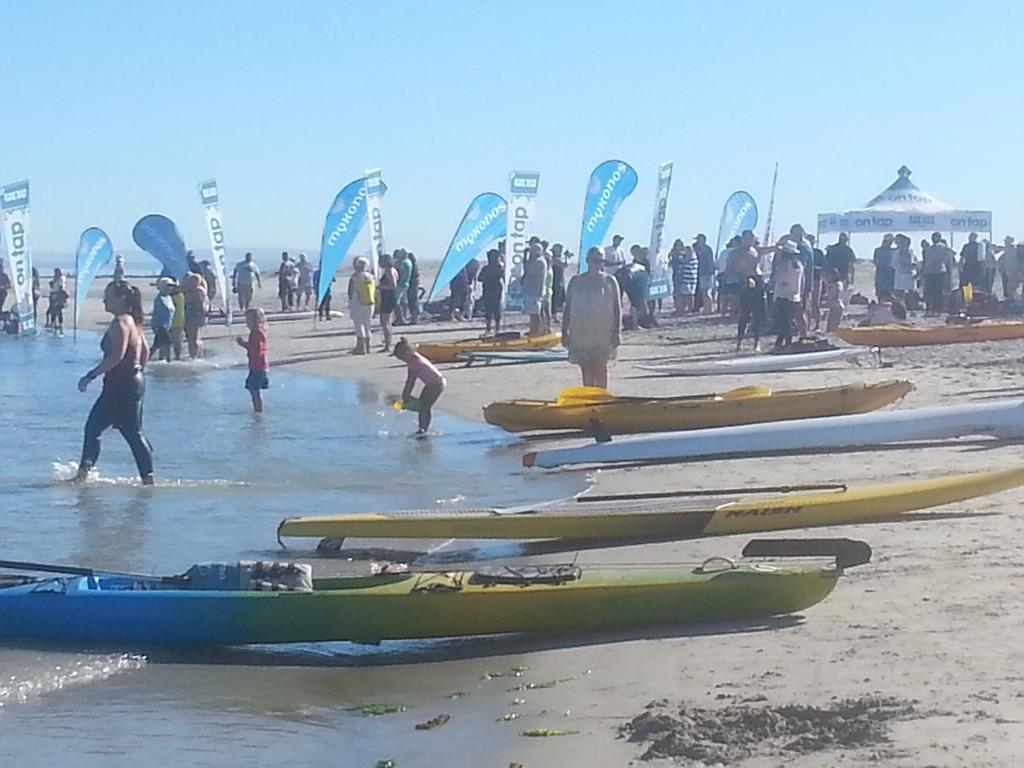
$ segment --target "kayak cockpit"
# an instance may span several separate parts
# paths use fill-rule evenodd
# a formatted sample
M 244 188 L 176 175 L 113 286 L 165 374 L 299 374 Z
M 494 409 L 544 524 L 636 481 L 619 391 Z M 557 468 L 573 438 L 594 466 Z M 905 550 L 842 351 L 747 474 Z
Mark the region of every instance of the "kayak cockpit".
M 75 575 L 46 578 L 22 575 L 0 576 L 0 595 L 29 592 L 52 592 L 67 594 L 89 591 L 111 592 L 174 591 L 256 592 L 261 591 L 310 592 L 314 589 L 311 566 L 307 564 L 253 561 L 240 561 L 233 563 L 212 563 L 196 564 L 180 575 L 165 577 L 128 574 L 95 572 L 85 569 L 75 569 Z

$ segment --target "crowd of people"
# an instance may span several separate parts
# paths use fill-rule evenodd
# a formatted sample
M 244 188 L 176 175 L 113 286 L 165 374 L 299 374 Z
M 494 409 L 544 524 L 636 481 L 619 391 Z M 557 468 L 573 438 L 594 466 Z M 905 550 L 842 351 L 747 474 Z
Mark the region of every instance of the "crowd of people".
M 514 304 L 529 318 L 528 334 L 548 334 L 558 325 L 570 362 L 580 367 L 583 385 L 607 388 L 609 363 L 615 359 L 624 331 L 654 327 L 666 313 L 662 299 L 670 296 L 672 317 L 717 313 L 736 321 L 736 349 L 749 337 L 758 351 L 762 335 L 774 331 L 776 348 L 783 349 L 815 331 L 837 329 L 849 300 L 869 303 L 868 322 L 889 322 L 922 307 L 928 316 L 948 312 L 960 301 L 995 296 L 998 275 L 1003 302 L 1015 303 L 1017 314 L 1023 314 L 1024 248 L 1010 236 L 998 247 L 972 233 L 957 254 L 938 231 L 920 243 L 920 258 L 906 234 L 886 234 L 873 253 L 875 301 L 851 293 L 858 259 L 845 232 L 823 251 L 799 223 L 771 245 L 762 244 L 750 229 L 738 234 L 716 255 L 702 233 L 688 245 L 677 238 L 667 253 L 668 281 L 664 295 L 651 294 L 652 280 L 657 279 L 646 247 L 632 245 L 627 262 L 623 236 L 615 234 L 609 246 L 589 248 L 579 272 L 566 282 L 573 255 L 560 244 L 533 237 L 527 242 L 520 276 L 507 286 L 505 241 L 487 252 L 484 265 L 472 258 L 449 283 L 450 294 L 440 307 L 440 317 L 458 322 L 483 317 L 485 335 L 501 334 L 505 307 Z M 98 459 L 100 434 L 111 426 L 117 428 L 129 443 L 144 482 L 152 482 L 152 454 L 141 430 L 141 405 L 144 393 L 143 371 L 148 360 L 202 359 L 203 335 L 219 286 L 209 261 L 198 261 L 188 252 L 188 272 L 179 280 L 167 273 L 160 275 L 149 321 L 153 336 L 151 346 L 141 334 L 145 321 L 138 289 L 128 284 L 123 257 L 118 257 L 103 302 L 113 318 L 102 340 L 103 360 L 78 382 L 84 392 L 92 380 L 103 375 L 104 387 L 87 420 L 80 473 L 87 473 Z M 431 408 L 447 386 L 443 375 L 403 338 L 393 345 L 393 327 L 419 323 L 424 304 L 415 254 L 400 248 L 379 258 L 374 272 L 368 258 L 355 258 L 345 294 L 356 337 L 354 355 L 370 354 L 375 317 L 383 338 L 382 352 L 391 352 L 406 364 L 408 373 L 402 401 L 416 402 L 422 435 L 430 425 Z M 262 273 L 248 252 L 229 276 L 235 306 L 244 312 L 249 335 L 235 339 L 247 352 L 249 368 L 245 384 L 256 412 L 263 411 L 262 391 L 269 386 L 267 315 L 254 304 Z M 295 261 L 284 251 L 276 275 L 281 312 L 317 310 L 319 319 L 332 320 L 332 278 L 321 301 L 316 300 L 321 272 L 303 252 Z M 69 296 L 65 272 L 58 267 L 50 280 L 45 328 L 62 333 Z M 17 332 L 18 312 L 3 310 L 11 291 L 11 279 L 0 260 L 0 320 Z M 33 310 L 40 299 L 40 276 L 33 269 Z M 424 385 L 418 399 L 410 396 L 417 380 Z
M 968 285 L 972 299 L 993 301 L 996 295 L 997 281 L 1004 302 L 1014 302 L 1021 298 L 1021 288 L 1024 281 L 1024 247 L 1017 245 L 1013 237 L 1006 237 L 1002 246 L 995 245 L 971 232 L 958 254 L 939 232 L 934 232 L 930 238 L 921 240 L 919 252 L 915 252 L 911 238 L 903 234 L 886 234 L 871 256 L 875 267 L 875 293 L 879 304 L 896 307 L 897 315 L 924 306 L 926 316 L 935 316 L 949 312 L 964 299 L 963 291 Z

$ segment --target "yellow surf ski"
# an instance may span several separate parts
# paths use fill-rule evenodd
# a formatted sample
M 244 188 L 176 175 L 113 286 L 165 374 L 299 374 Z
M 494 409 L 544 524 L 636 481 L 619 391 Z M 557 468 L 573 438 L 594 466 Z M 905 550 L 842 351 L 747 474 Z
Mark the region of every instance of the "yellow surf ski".
M 380 538 L 549 539 L 648 541 L 697 538 L 878 521 L 909 512 L 972 499 L 1024 485 L 1024 467 L 1007 470 L 966 474 L 943 478 L 883 484 L 827 492 L 783 494 L 761 499 L 736 499 L 724 503 L 712 498 L 668 498 L 588 501 L 586 497 L 532 509 L 418 510 L 284 519 L 278 529 L 279 537 Z

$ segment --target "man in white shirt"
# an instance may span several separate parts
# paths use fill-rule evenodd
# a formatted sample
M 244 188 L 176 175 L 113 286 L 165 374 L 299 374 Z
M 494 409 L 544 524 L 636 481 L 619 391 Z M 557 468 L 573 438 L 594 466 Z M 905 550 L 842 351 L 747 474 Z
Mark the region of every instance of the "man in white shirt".
M 254 291 L 253 284 L 255 280 L 257 286 L 262 287 L 259 269 L 254 262 L 251 253 L 246 253 L 243 260 L 237 263 L 232 274 L 233 291 L 237 294 L 239 310 L 244 311 L 251 305 Z
M 605 259 L 604 272 L 610 275 L 614 275 L 621 267 L 625 266 L 626 262 L 625 254 L 621 246 L 624 238 L 620 235 L 614 235 L 612 239 L 612 245 L 604 249 Z

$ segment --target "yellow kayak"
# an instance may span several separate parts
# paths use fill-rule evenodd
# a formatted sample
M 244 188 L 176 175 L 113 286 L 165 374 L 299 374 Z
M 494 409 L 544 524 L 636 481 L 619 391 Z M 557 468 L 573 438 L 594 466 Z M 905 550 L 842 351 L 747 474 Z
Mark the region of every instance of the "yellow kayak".
M 1024 321 L 991 321 L 987 320 L 975 323 L 927 326 L 900 325 L 896 324 L 854 327 L 841 327 L 836 332 L 839 337 L 850 344 L 877 347 L 916 346 L 1019 339 L 1024 338 Z
M 806 418 L 811 418 L 870 412 L 897 401 L 914 389 L 913 383 L 905 380 L 887 380 L 882 382 L 799 390 L 773 390 L 762 387 L 746 387 L 718 394 L 659 398 L 617 397 L 600 388 L 576 387 L 563 391 L 556 401 L 530 400 L 499 401 L 485 406 L 483 412 L 485 420 L 510 432 L 549 430 L 586 430 L 596 419 L 609 434 L 621 434 L 697 429 Z
M 436 363 L 455 362 L 459 354 L 471 352 L 530 351 L 552 349 L 560 344 L 561 336 L 555 332 L 541 335 L 480 338 L 447 343 L 427 343 L 418 345 L 417 351 L 429 360 Z
M 278 537 L 385 538 L 542 539 L 675 540 L 877 521 L 904 513 L 979 497 L 1024 485 L 1024 466 L 1014 469 L 885 484 L 828 492 L 793 494 L 723 503 L 716 499 L 661 498 L 641 501 L 589 500 L 585 496 L 566 502 L 524 510 L 414 510 L 394 512 L 287 518 L 279 525 Z

